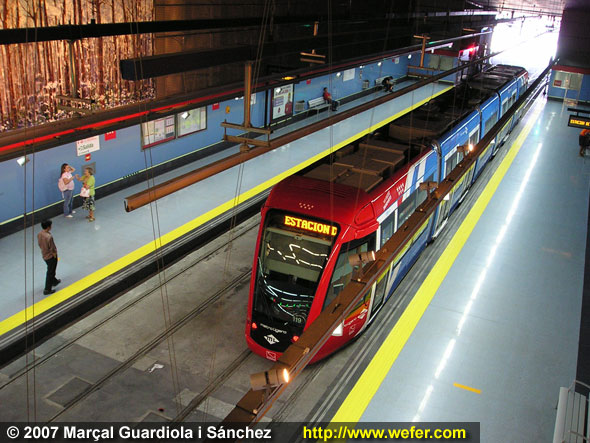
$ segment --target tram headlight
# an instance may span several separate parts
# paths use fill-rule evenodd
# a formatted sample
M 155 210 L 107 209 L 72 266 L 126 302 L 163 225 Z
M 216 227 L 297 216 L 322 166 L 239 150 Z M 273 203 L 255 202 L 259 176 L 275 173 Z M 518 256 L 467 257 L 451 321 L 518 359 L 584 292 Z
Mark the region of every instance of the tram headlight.
M 251 389 L 256 391 L 257 390 L 267 389 L 275 387 L 289 382 L 290 377 L 289 372 L 287 368 L 282 368 L 274 369 L 250 375 Z

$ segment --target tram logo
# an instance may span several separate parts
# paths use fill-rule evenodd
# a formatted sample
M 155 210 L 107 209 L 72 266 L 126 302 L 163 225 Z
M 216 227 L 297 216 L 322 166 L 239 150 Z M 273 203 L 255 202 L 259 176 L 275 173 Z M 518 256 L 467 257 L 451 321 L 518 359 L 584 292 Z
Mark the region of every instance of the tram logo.
M 405 184 L 404 182 L 400 183 L 396 186 L 396 191 L 398 195 L 398 196 L 402 194 L 404 192 Z
M 274 335 L 270 334 L 266 336 L 263 337 L 268 341 L 268 343 L 272 345 L 273 344 L 278 343 L 279 341 Z
M 384 199 L 383 205 L 383 209 L 386 209 L 390 202 L 391 202 L 392 198 L 391 192 L 389 189 Z

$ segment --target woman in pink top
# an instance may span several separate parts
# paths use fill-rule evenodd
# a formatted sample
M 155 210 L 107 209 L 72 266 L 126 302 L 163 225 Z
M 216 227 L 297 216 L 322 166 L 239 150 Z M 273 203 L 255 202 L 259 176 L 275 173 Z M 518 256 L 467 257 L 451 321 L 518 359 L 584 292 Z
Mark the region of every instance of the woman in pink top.
M 73 208 L 74 179 L 71 173 L 76 170 L 68 164 L 64 163 L 61 167 L 61 173 L 60 178 L 58 182 L 59 188 L 62 192 L 64 200 L 64 216 L 68 218 L 72 218 L 74 213 Z

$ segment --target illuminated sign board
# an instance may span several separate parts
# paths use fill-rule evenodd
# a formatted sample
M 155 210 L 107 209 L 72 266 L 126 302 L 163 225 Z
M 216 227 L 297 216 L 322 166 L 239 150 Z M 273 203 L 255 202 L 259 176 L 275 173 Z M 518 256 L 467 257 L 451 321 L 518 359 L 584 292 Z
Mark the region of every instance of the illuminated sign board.
M 285 216 L 284 223 L 286 226 L 293 227 L 312 232 L 326 235 L 335 236 L 337 233 L 337 227 L 333 226 L 323 223 L 307 220 L 302 219 L 295 217 L 289 216 Z
M 590 118 L 570 115 L 568 123 L 568 126 L 573 127 L 585 129 L 590 129 Z

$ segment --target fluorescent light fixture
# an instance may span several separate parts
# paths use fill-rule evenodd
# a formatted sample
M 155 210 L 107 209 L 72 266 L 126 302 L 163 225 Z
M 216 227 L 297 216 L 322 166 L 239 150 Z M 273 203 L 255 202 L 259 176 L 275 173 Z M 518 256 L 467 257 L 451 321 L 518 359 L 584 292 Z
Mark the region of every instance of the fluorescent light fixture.
M 408 59 L 411 59 L 412 57 L 412 56 L 410 53 L 408 56 Z
M 188 111 L 185 111 L 180 115 L 183 119 L 187 119 L 189 117 L 190 113 Z
M 18 164 L 22 167 L 23 166 L 28 162 L 29 162 L 29 158 L 26 156 L 22 156 L 24 157 L 21 157 L 16 160 Z
M 336 73 L 336 77 L 340 77 L 342 74 L 343 73 L 340 72 Z
M 364 65 L 360 65 L 359 68 L 362 69 L 364 68 Z
M 379 66 L 382 66 L 382 62 L 378 62 L 377 65 L 377 66 L 381 67 Z

